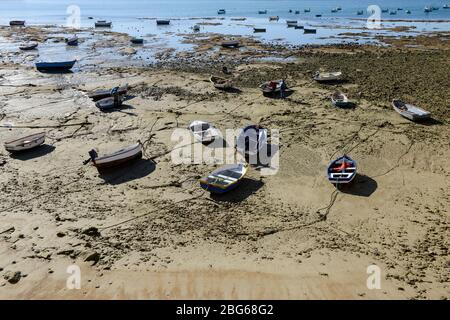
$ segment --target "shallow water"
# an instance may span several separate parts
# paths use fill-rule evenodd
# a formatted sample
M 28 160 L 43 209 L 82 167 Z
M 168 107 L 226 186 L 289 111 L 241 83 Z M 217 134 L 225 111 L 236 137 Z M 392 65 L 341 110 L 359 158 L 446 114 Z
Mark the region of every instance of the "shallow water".
M 193 33 L 192 27 L 196 24 L 201 24 L 200 34 L 216 33 L 228 35 L 251 36 L 261 41 L 285 45 L 327 44 L 346 43 L 364 43 L 377 42 L 375 35 L 415 35 L 421 32 L 442 31 L 450 31 L 450 22 L 438 22 L 433 20 L 450 20 L 450 9 L 442 9 L 444 3 L 433 3 L 440 9 L 427 14 L 422 10 L 426 5 L 430 5 L 429 0 L 408 1 L 404 0 L 355 1 L 331 0 L 301 1 L 285 0 L 276 1 L 258 0 L 231 0 L 227 1 L 199 0 L 133 0 L 125 1 L 81 0 L 77 1 L 67 0 L 1 0 L 0 5 L 0 25 L 7 25 L 11 19 L 25 19 L 28 25 L 50 24 L 60 26 L 66 26 L 68 22 L 78 22 L 81 28 L 93 28 L 95 20 L 108 20 L 113 22 L 112 28 L 107 30 L 127 33 L 132 36 L 144 37 L 145 42 L 144 46 L 137 46 L 139 54 L 134 59 L 152 60 L 152 54 L 163 47 L 172 48 L 178 51 L 191 50 L 194 46 L 184 43 L 184 35 Z M 45 43 L 40 45 L 40 58 L 53 60 L 73 58 L 86 59 L 83 48 L 93 44 L 97 38 L 86 31 L 86 41 L 78 48 L 67 48 L 61 44 Z M 383 8 L 393 9 L 404 8 L 395 15 L 382 14 L 382 19 L 428 20 L 423 22 L 415 21 L 384 21 L 380 24 L 381 29 L 367 29 L 366 19 L 369 15 L 366 10 L 363 15 L 357 15 L 356 11 L 366 9 L 372 2 Z M 302 29 L 287 28 L 286 19 L 297 20 L 300 25 L 317 29 L 317 34 L 304 34 Z M 155 17 L 172 19 L 169 26 L 156 26 Z M 399 26 L 407 26 L 413 28 L 400 32 L 387 29 Z M 76 16 L 70 16 L 78 10 L 73 11 L 73 3 L 80 9 L 79 22 Z M 253 33 L 253 27 L 266 28 L 266 33 Z M 216 15 L 219 8 L 227 9 L 226 15 Z M 269 21 L 269 16 L 278 15 L 280 21 Z M 331 9 L 339 6 L 343 9 L 336 13 L 331 13 Z M 246 21 L 233 21 L 232 17 L 245 17 Z M 269 10 L 265 15 L 258 14 L 258 10 Z M 303 8 L 311 8 L 311 13 L 304 13 Z M 1 50 L 8 49 L 8 45 L 2 43 Z M 412 14 L 406 14 L 406 9 L 411 10 Z M 295 14 L 295 10 L 300 10 L 300 14 Z M 323 17 L 315 17 L 319 12 Z M 291 8 L 294 13 L 288 13 Z

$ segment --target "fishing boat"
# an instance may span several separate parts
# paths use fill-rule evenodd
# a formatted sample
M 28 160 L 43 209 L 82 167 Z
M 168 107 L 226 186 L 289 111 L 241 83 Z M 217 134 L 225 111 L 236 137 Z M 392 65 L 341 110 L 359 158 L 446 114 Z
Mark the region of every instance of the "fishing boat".
M 277 92 L 280 92 L 282 79 L 278 80 L 275 80 L 269 81 L 262 83 L 259 87 L 265 96 L 266 95 L 273 94 Z
M 37 48 L 38 47 L 38 43 L 30 43 L 32 44 L 23 45 L 18 48 L 21 50 L 25 50 L 23 51 L 29 50 L 33 50 Z
M 142 146 L 140 142 L 137 143 L 130 146 L 110 154 L 99 157 L 97 153 L 94 149 L 89 152 L 89 155 L 93 165 L 100 171 L 106 168 L 115 167 L 126 163 L 136 159 L 140 159 L 142 156 Z
M 144 43 L 144 39 L 142 38 L 140 38 L 134 37 L 130 39 L 131 43 L 134 44 L 142 44 Z
M 346 107 L 350 105 L 352 105 L 351 104 L 347 96 L 341 92 L 336 92 L 331 95 L 331 101 L 334 107 Z
M 300 14 L 300 12 L 301 11 L 297 10 L 296 9 L 295 14 Z
M 405 13 L 407 14 L 411 14 L 411 10 L 406 10 Z
M 447 4 L 443 6 L 443 9 L 450 9 L 450 5 L 447 5 Z
M 128 83 L 123 86 L 116 87 L 108 90 L 101 89 L 103 90 L 97 90 L 88 94 L 88 97 L 92 99 L 93 101 L 97 101 L 105 98 L 112 97 L 113 91 L 114 93 L 115 88 L 117 88 L 116 92 L 120 95 L 123 95 L 127 93 L 128 89 Z
M 95 27 L 101 27 L 108 28 L 112 26 L 112 22 L 108 22 L 105 20 L 100 20 L 96 22 L 95 23 Z
M 396 15 L 397 13 L 397 11 L 396 10 L 392 10 L 388 13 L 391 15 Z
M 270 18 L 269 16 L 269 21 L 278 21 L 279 20 L 279 16 L 271 16 Z
M 315 34 L 317 33 L 317 29 L 309 28 L 304 28 L 304 34 Z
M 255 34 L 256 33 L 264 33 L 266 32 L 266 28 L 255 28 L 257 27 L 253 28 Z
M 398 11 L 402 11 L 404 9 L 402 8 L 397 8 Z
M 156 24 L 159 25 L 168 25 L 170 24 L 170 20 L 156 20 Z
M 244 17 L 238 17 L 236 18 L 232 18 L 229 20 L 236 21 L 244 21 L 247 19 Z
M 389 11 L 389 9 L 382 9 L 382 13 L 388 13 Z
M 407 103 L 403 101 L 398 99 L 394 99 L 392 102 L 392 105 L 395 111 L 399 113 L 402 116 L 412 121 L 417 121 L 427 119 L 431 118 L 430 117 L 431 113 L 416 106 Z
M 358 10 L 357 13 L 357 15 L 363 15 L 364 13 L 364 11 L 362 10 Z
M 342 9 L 341 5 L 340 7 L 339 5 L 336 9 L 339 11 L 343 10 Z
M 318 82 L 329 82 L 342 80 L 342 72 L 321 72 L 317 71 L 314 76 L 313 79 Z
M 315 17 L 322 17 L 322 14 L 316 14 Z
M 200 26 L 198 25 L 194 25 L 192 29 L 193 29 L 194 32 L 199 32 L 200 30 Z
M 295 25 L 294 28 L 297 29 L 304 29 L 304 26 L 299 25 Z
M 216 76 L 211 76 L 210 78 L 210 82 L 212 83 L 215 88 L 223 90 L 228 90 L 233 88 L 233 84 L 231 80 L 229 79 L 224 78 Z
M 219 9 L 217 12 L 217 14 L 220 14 L 218 15 L 222 14 L 226 14 L 226 10 L 224 9 Z
M 71 61 L 59 62 L 37 62 L 36 65 L 37 70 L 42 71 L 67 71 L 71 69 L 74 65 L 76 63 L 76 59 Z
M 221 194 L 228 192 L 238 187 L 241 183 L 248 169 L 248 164 L 244 163 L 239 163 L 237 164 L 226 165 L 214 171 L 209 175 L 204 177 L 199 180 L 201 188 L 212 193 Z
M 188 128 L 192 133 L 195 139 L 200 142 L 203 143 L 210 143 L 216 139 L 219 135 L 219 131 L 212 125 L 209 123 L 204 121 L 196 120 L 191 123 Z
M 432 12 L 432 8 L 427 6 L 424 8 L 424 12 L 427 13 L 428 13 Z
M 77 36 L 73 36 L 73 37 L 65 39 L 67 45 L 72 46 L 78 46 L 78 40 L 79 40 Z
M 236 142 L 236 150 L 242 154 L 250 156 L 253 155 L 257 155 L 261 149 L 267 145 L 267 137 L 268 133 L 266 129 L 258 125 L 249 125 L 241 129 L 237 137 Z
M 331 13 L 336 13 L 339 11 L 335 8 L 333 9 L 331 9 Z
M 257 12 L 259 13 L 257 14 L 267 14 L 267 10 L 261 10 Z
M 227 48 L 238 48 L 240 46 L 240 42 L 236 40 L 231 40 L 229 41 L 223 41 L 221 44 L 222 47 Z
M 357 172 L 357 163 L 347 155 L 344 155 L 331 162 L 327 168 L 327 176 L 329 181 L 334 184 L 347 184 L 353 181 L 356 176 Z
M 309 7 L 308 9 L 304 9 L 304 12 L 307 13 L 311 12 L 311 10 Z
M 286 20 L 286 24 L 289 26 L 290 25 L 295 26 L 293 25 L 297 25 L 298 21 L 296 20 Z
M 112 93 L 112 97 L 102 98 L 104 99 L 99 100 L 95 103 L 96 107 L 103 111 L 117 108 L 121 106 L 123 102 L 123 100 L 122 96 L 116 91 Z M 114 88 L 117 89 L 119 88 Z
M 12 141 L 4 142 L 4 146 L 7 151 L 12 153 L 15 152 L 23 151 L 32 149 L 37 147 L 41 145 L 45 142 L 45 137 L 46 133 L 44 132 L 40 132 L 42 133 L 38 133 L 20 138 Z
M 295 27 L 294 28 L 297 26 L 297 22 L 288 22 L 287 25 L 288 29 L 289 28 Z
M 23 20 L 13 20 L 9 22 L 9 25 L 12 26 L 25 26 L 25 21 Z

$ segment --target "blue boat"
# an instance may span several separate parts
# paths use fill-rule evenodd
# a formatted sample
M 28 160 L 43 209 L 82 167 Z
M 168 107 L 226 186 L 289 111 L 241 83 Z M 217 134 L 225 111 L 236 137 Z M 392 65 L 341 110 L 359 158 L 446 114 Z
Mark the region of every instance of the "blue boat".
M 248 164 L 244 163 L 239 163 L 237 164 L 227 165 L 220 168 L 214 171 L 208 176 L 204 177 L 199 180 L 201 188 L 212 193 L 221 194 L 228 192 L 238 187 L 246 173 L 248 168 Z
M 67 71 L 71 69 L 74 65 L 76 63 L 76 59 L 72 61 L 60 62 L 37 62 L 36 65 L 37 70 L 42 71 Z
M 357 163 L 347 155 L 342 155 L 344 156 L 338 158 L 330 163 L 327 169 L 327 176 L 329 181 L 334 184 L 347 184 L 351 182 L 355 178 L 357 171 Z

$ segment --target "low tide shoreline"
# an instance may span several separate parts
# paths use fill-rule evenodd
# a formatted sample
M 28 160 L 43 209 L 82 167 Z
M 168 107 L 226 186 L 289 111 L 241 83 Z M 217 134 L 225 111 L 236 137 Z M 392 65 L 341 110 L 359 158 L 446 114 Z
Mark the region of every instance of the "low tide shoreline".
M 27 155 L 11 156 L 2 148 L 0 155 L 1 228 L 0 299 L 116 298 L 179 299 L 446 299 L 450 298 L 449 221 L 450 194 L 449 145 L 450 134 L 449 85 L 450 54 L 447 34 L 443 32 L 428 36 L 385 38 L 389 45 L 320 45 L 293 47 L 265 44 L 250 37 L 235 37 L 244 45 L 238 50 L 220 48 L 219 43 L 230 37 L 219 33 L 184 38 L 194 49 L 185 51 L 147 42 L 143 48 L 130 46 L 128 34 L 80 30 L 80 48 L 67 52 L 60 29 L 31 27 L 20 34 L 0 27 L 0 36 L 7 39 L 9 49 L 2 51 L 0 74 L 0 143 L 39 129 L 24 128 L 38 126 L 48 134 L 47 147 Z M 201 191 L 197 179 L 217 167 L 212 164 L 174 164 L 170 158 L 172 132 L 199 118 L 213 123 L 221 130 L 239 128 L 251 122 L 280 131 L 280 170 L 275 176 L 262 176 L 256 167 L 249 171 L 248 182 L 225 197 L 213 197 Z M 143 161 L 105 177 L 89 165 L 83 165 L 89 150 L 113 151 L 139 140 L 149 142 Z M 338 192 L 326 179 L 325 168 L 334 154 L 346 152 L 359 161 L 360 175 L 354 188 Z M 129 83 L 131 98 L 122 109 L 107 113 L 99 111 L 86 94 L 94 89 L 107 88 Z M 72 74 L 41 74 L 34 69 L 34 62 L 46 56 L 46 50 L 56 52 L 54 56 L 77 55 L 82 58 Z M 393 98 L 404 99 L 432 111 L 433 121 L 419 125 L 400 117 L 389 105 Z M 286 100 L 264 98 L 257 86 L 264 81 L 284 78 L 293 92 Z M 239 91 L 230 93 L 216 90 L 209 81 L 210 74 L 220 74 L 226 65 Z M 330 85 L 318 84 L 311 79 L 316 70 L 331 71 L 338 69 L 345 73 L 346 82 Z M 331 106 L 329 97 L 336 90 L 344 91 L 358 106 L 347 111 Z M 382 268 L 381 290 L 367 289 L 367 266 L 375 264 Z M 81 290 L 67 289 L 67 267 L 76 263 L 82 270 Z M 46 41 L 36 53 L 22 53 L 14 48 L 24 39 Z M 143 53 L 147 47 L 153 59 Z M 6 122 L 14 128 L 1 127 Z

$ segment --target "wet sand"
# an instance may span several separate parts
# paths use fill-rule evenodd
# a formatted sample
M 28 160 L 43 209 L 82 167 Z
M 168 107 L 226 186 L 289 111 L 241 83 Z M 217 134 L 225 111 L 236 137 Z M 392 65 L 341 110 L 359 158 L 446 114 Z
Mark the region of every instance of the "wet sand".
M 0 191 L 2 202 L 0 209 L 0 299 L 112 298 L 181 299 L 450 299 L 449 220 L 450 197 L 449 48 L 445 36 L 415 41 L 418 47 L 407 46 L 415 39 L 393 41 L 392 46 L 307 46 L 298 48 L 264 45 L 250 38 L 239 38 L 245 46 L 239 50 L 222 49 L 216 45 L 226 37 L 216 34 L 206 39 L 186 39 L 196 47 L 194 52 L 174 52 L 160 47 L 158 62 L 143 67 L 132 54 L 121 54 L 121 59 L 104 60 L 100 48 L 97 57 L 80 62 L 73 74 L 40 74 L 26 58 L 27 52 L 3 56 L 0 71 L 0 124 L 13 123 L 15 128 L 0 128 L 1 142 L 32 132 L 47 131 L 46 145 L 31 152 L 11 157 L 4 149 L 0 154 Z M 268 128 L 280 130 L 280 169 L 275 176 L 262 176 L 257 168 L 251 168 L 244 185 L 222 197 L 212 196 L 199 187 L 197 179 L 217 167 L 209 164 L 173 164 L 171 133 L 197 119 L 213 122 L 221 130 L 239 128 L 250 123 L 259 123 Z M 138 140 L 146 143 L 144 158 L 125 168 L 101 176 L 92 165 L 82 165 L 92 147 L 104 153 L 132 144 Z M 351 187 L 337 189 L 326 180 L 325 169 L 331 159 L 345 152 L 358 161 L 359 175 Z M 122 109 L 107 113 L 99 111 L 87 96 L 88 91 L 124 84 L 130 84 L 130 98 Z M 396 97 L 405 99 L 433 112 L 433 120 L 424 124 L 411 123 L 393 111 L 389 101 Z M 284 78 L 294 92 L 285 100 L 264 98 L 257 86 L 265 80 Z M 224 64 L 231 69 L 238 91 L 231 93 L 216 90 L 208 81 L 210 74 L 219 74 Z M 320 68 L 327 70 L 340 69 L 346 76 L 346 82 L 332 85 L 316 84 L 310 77 Z M 329 96 L 337 89 L 344 91 L 358 106 L 354 109 L 338 109 L 331 106 Z M 82 271 L 81 290 L 66 289 L 67 266 L 78 264 Z M 381 267 L 381 290 L 369 290 L 366 285 L 368 265 Z M 105 44 L 106 50 L 116 52 L 129 48 L 127 35 Z M 2 29 L 2 35 L 15 44 L 17 36 Z M 35 36 L 46 32 L 37 30 Z

